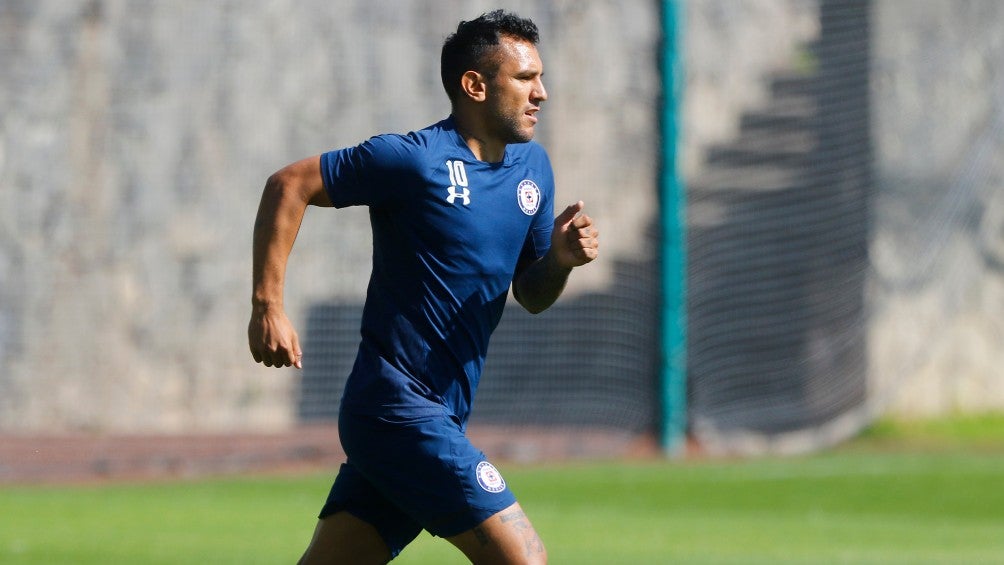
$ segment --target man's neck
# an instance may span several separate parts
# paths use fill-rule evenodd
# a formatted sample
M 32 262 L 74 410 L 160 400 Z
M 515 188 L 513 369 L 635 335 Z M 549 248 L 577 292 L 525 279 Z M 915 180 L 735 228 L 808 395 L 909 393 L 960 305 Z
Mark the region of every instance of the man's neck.
M 483 127 L 474 127 L 473 120 L 466 119 L 461 115 L 454 113 L 453 117 L 457 130 L 476 158 L 484 162 L 493 163 L 500 162 L 504 159 L 506 144 L 496 140 L 492 140 Z

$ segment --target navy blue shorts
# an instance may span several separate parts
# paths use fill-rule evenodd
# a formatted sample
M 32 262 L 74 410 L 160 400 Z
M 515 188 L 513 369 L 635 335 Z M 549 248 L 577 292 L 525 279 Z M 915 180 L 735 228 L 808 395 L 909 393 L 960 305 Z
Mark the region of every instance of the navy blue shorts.
M 471 529 L 490 517 L 515 503 L 516 499 L 501 476 L 484 454 L 470 443 L 457 423 L 446 415 L 409 418 L 350 415 L 343 412 L 339 417 L 339 436 L 348 461 L 341 466 L 319 518 L 324 518 L 342 509 L 374 526 L 395 556 L 424 529 L 439 537 L 450 537 Z

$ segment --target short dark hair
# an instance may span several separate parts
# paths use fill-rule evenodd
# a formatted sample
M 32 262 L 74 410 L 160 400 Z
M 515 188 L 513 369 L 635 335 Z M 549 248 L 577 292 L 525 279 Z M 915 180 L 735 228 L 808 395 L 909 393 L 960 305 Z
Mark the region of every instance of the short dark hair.
M 497 71 L 501 61 L 495 56 L 495 50 L 504 35 L 529 42 L 536 45 L 539 39 L 538 29 L 533 21 L 499 9 L 484 14 L 473 20 L 460 22 L 456 31 L 445 40 L 441 54 L 441 77 L 444 88 L 452 103 L 455 98 L 462 75 L 469 70 L 475 70 L 491 77 Z

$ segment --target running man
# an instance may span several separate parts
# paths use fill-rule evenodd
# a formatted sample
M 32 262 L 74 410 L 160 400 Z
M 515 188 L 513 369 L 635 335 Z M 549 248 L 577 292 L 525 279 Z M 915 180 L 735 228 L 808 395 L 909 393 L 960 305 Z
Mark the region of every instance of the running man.
M 424 529 L 453 543 L 474 563 L 546 563 L 545 547 L 500 473 L 464 434 L 492 332 L 500 320 L 510 286 L 516 301 L 533 314 L 548 308 L 561 294 L 571 270 L 597 258 L 598 233 L 580 200 L 554 217 L 554 181 L 548 155 L 532 138 L 542 102 L 547 99 L 535 23 L 498 9 L 461 24 L 442 47 L 441 76 L 452 110 L 445 120 L 406 135 L 381 134 L 357 145 L 297 161 L 272 174 L 266 183 L 254 227 L 252 312 L 248 330 L 252 358 L 270 367 L 302 366 L 299 338 L 282 306 L 286 263 L 307 206 L 368 206 L 373 234 L 373 263 L 361 327 L 361 344 L 340 404 L 338 432 L 347 460 L 339 470 L 301 563 L 387 563 Z

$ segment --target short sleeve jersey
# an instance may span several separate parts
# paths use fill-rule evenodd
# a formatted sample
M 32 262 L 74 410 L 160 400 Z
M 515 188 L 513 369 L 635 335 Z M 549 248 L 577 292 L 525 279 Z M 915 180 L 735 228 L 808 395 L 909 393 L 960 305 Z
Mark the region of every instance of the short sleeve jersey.
M 368 205 L 373 237 L 372 270 L 362 317 L 360 348 L 343 395 L 341 410 L 356 414 L 416 416 L 445 413 L 465 426 L 481 375 L 491 333 L 498 324 L 518 263 L 541 257 L 548 250 L 553 223 L 553 173 L 545 150 L 534 142 L 507 145 L 503 161 L 491 164 L 477 159 L 456 130 L 452 117 L 408 135 L 378 135 L 359 145 L 322 154 L 321 168 L 325 189 L 336 207 Z

